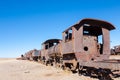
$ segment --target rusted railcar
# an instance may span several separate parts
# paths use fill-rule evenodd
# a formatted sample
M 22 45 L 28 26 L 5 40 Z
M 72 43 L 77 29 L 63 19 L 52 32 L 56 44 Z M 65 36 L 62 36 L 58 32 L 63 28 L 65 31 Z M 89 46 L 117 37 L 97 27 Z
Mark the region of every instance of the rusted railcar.
M 60 39 L 48 39 L 50 40 L 46 40 L 43 44 L 42 42 L 41 56 L 42 60 L 46 65 L 50 64 L 53 65 L 55 63 L 60 63 L 61 53 L 61 43 L 60 45 L 61 41 Z
M 40 51 L 36 49 L 35 49 L 31 51 L 32 53 L 32 58 L 34 61 L 38 61 L 38 60 L 41 55 L 40 56 Z
M 120 45 L 116 45 L 118 46 L 114 46 L 111 50 L 111 54 L 114 55 L 120 55 Z
M 25 56 L 26 60 L 31 60 L 32 56 L 32 55 L 31 51 L 27 51 L 29 52 L 26 52 L 24 56 Z
M 111 60 L 109 59 L 110 53 L 110 31 L 116 28 L 111 24 L 105 21 L 93 19 L 84 19 L 82 20 L 76 24 L 72 26 L 63 32 L 62 52 L 63 58 L 63 63 L 64 67 L 68 67 L 73 70 L 76 70 L 78 67 L 78 71 L 80 74 L 83 70 L 88 74 L 89 72 L 89 75 L 93 74 L 99 74 L 100 77 L 102 74 L 102 78 L 106 78 L 106 75 L 109 74 L 114 74 L 110 71 L 113 70 L 120 70 L 120 61 L 118 60 Z M 93 72 L 94 70 L 94 73 Z
M 33 61 L 31 60 L 38 61 L 40 59 L 41 55 L 41 51 L 36 49 L 32 49 L 34 50 L 31 50 L 25 53 L 24 57 L 28 60 L 30 60 Z

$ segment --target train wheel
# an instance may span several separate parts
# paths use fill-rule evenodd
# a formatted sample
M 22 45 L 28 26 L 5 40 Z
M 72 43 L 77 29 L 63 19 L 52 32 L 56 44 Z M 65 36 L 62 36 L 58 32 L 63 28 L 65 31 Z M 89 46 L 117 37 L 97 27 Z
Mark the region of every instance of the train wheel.
M 110 75 L 111 72 L 109 71 L 111 70 L 101 69 L 100 68 L 98 78 L 101 80 L 113 80 Z
M 74 73 L 77 73 L 78 72 L 79 64 L 78 62 L 76 66 L 72 66 L 71 70 L 73 74 Z
M 92 68 L 89 68 L 89 66 L 86 70 L 86 76 L 92 76 Z
M 61 66 L 62 70 L 65 70 L 65 66 L 63 65 Z
M 51 66 L 53 66 L 53 63 L 51 63 Z
M 49 63 L 49 61 L 46 61 L 45 64 L 47 67 Z
M 83 71 L 83 66 L 79 66 L 78 69 L 78 75 L 81 76 L 83 72 L 82 69 Z

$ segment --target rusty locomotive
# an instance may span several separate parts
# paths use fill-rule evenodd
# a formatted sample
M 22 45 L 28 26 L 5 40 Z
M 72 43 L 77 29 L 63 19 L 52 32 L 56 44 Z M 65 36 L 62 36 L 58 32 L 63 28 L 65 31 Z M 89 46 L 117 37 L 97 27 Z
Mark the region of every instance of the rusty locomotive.
M 113 79 L 110 77 L 113 76 L 115 77 L 119 75 L 114 73 L 118 73 L 120 69 L 120 61 L 118 58 L 117 60 L 113 59 L 109 59 L 110 55 L 111 55 L 110 48 L 110 31 L 116 28 L 110 23 L 105 21 L 93 19 L 82 19 L 81 21 L 65 30 L 62 34 L 62 40 L 60 39 L 49 39 L 42 43 L 42 48 L 39 52 L 40 60 L 41 61 L 45 64 L 48 65 L 48 64 L 53 65 L 57 65 L 63 68 L 64 69 L 68 68 L 72 71 L 74 72 L 78 72 L 80 76 L 80 74 L 92 76 L 94 75 L 101 79 L 102 80 L 109 80 Z M 30 53 L 29 51 L 26 55 L 29 55 L 28 57 L 29 59 Z
M 27 60 L 31 60 L 32 62 L 32 60 L 37 61 L 40 59 L 41 55 L 40 54 L 40 50 L 34 49 L 32 50 L 31 50 L 27 52 L 23 55 L 21 57 Z

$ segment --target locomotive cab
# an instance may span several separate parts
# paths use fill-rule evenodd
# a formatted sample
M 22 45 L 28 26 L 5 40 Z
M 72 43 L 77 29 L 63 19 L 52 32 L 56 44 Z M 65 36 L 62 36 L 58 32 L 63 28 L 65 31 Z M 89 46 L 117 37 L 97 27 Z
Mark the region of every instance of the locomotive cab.
M 74 44 L 75 48 L 75 53 L 77 54 L 75 54 L 79 62 L 79 60 L 81 61 L 85 61 L 100 60 L 105 60 L 109 58 L 110 52 L 110 35 L 109 31 L 113 29 L 115 29 L 115 27 L 111 24 L 107 22 L 99 20 L 91 19 L 85 19 L 81 20 L 78 24 L 73 25 L 75 26 L 73 27 L 75 36 L 74 35 L 75 39 L 75 43 L 74 41 L 75 45 Z

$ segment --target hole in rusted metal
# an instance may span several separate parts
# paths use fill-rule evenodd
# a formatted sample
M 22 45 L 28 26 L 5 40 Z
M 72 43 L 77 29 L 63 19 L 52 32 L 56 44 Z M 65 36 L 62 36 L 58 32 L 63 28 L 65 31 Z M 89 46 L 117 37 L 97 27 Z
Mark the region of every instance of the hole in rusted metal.
M 84 48 L 84 51 L 88 51 L 88 47 L 86 45 Z

